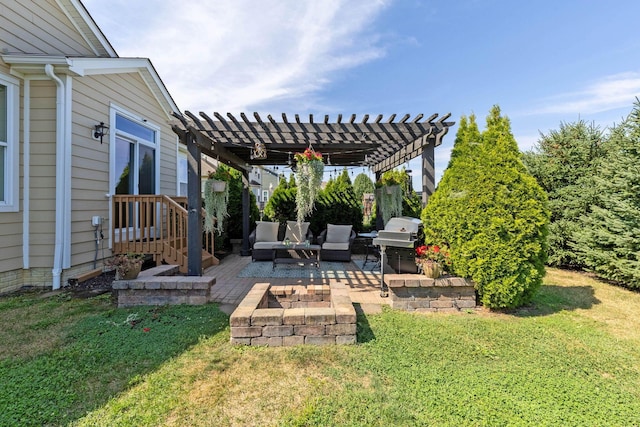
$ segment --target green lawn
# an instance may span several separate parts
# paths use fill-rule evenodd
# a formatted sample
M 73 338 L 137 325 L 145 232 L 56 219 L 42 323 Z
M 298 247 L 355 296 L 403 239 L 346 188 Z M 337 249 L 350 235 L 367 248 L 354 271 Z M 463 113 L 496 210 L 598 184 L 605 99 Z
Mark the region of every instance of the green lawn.
M 640 305 L 640 295 L 596 281 L 583 274 L 551 269 L 533 306 L 507 313 L 493 313 L 481 310 L 475 313 L 415 315 L 390 310 L 358 318 L 358 346 L 271 348 L 230 347 L 228 318 L 214 306 L 114 309 L 108 297 L 72 301 L 66 294 L 41 299 L 38 294 L 0 298 L 0 425 L 80 425 L 87 426 L 176 425 L 321 425 L 456 425 L 603 425 L 626 426 L 640 425 Z

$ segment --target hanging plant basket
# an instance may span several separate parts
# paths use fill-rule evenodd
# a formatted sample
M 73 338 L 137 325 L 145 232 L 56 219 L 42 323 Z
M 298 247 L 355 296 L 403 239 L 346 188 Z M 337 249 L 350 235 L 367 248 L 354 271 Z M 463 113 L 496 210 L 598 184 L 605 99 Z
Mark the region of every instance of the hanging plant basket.
M 295 175 L 297 191 L 296 196 L 297 218 L 298 222 L 303 222 L 308 215 L 312 212 L 317 195 L 322 183 L 324 169 L 324 165 L 321 154 L 314 152 L 311 148 L 307 148 L 304 153 L 298 153 L 294 156 L 297 162 L 297 166 Z
M 207 232 L 217 232 L 220 236 L 223 231 L 223 226 L 224 218 L 228 216 L 227 209 L 229 195 L 229 191 L 226 181 L 215 180 L 211 178 L 207 180 L 205 187 L 205 198 L 204 202 L 205 206 L 205 218 L 204 227 Z M 222 188 L 220 187 L 219 183 L 223 184 Z
M 400 185 L 393 185 L 389 186 L 382 186 L 376 190 L 376 203 L 381 213 L 384 225 L 393 217 L 400 216 L 402 215 L 402 189 Z
M 211 183 L 212 191 L 218 193 L 226 192 L 225 191 L 227 185 L 226 181 L 211 179 L 210 181 Z

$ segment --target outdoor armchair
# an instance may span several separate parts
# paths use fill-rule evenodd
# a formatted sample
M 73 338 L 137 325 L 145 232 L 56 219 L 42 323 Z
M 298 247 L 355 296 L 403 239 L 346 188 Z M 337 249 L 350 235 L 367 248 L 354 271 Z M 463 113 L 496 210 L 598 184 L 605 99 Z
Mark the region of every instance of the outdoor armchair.
M 351 261 L 351 251 L 353 243 L 356 237 L 356 234 L 351 225 L 341 225 L 327 224 L 327 228 L 320 233 L 317 239 L 318 243 L 321 247 L 321 259 L 324 261 Z

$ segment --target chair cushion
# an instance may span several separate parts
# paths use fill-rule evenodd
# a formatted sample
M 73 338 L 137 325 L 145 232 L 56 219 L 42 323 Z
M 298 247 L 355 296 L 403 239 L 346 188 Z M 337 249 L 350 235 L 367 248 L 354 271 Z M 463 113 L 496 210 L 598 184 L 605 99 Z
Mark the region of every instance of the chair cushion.
M 306 235 L 308 231 L 310 223 L 306 222 L 299 223 L 296 221 L 287 221 L 286 228 L 285 239 L 288 238 L 292 241 L 298 242 L 302 242 L 306 240 Z
M 324 250 L 337 250 L 344 251 L 349 250 L 349 243 L 338 243 L 327 242 L 323 243 L 322 248 Z
M 350 238 L 351 233 L 352 225 L 341 225 L 327 224 L 327 230 L 325 242 L 336 243 L 348 243 Z
M 269 222 L 257 221 L 256 234 L 255 242 L 274 242 L 278 240 L 278 234 L 279 222 Z
M 273 249 L 274 244 L 275 245 L 280 244 L 283 242 L 274 241 L 270 242 L 258 242 L 254 243 L 253 248 L 255 250 L 267 249 L 269 250 Z

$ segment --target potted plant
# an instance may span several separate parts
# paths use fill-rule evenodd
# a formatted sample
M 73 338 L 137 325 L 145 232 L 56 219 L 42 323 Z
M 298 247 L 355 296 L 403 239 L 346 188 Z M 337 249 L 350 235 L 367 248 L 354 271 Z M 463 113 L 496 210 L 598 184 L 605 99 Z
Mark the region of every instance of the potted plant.
M 388 222 L 390 218 L 402 215 L 402 189 L 399 182 L 393 174 L 384 174 L 382 179 L 376 182 L 376 203 L 380 210 L 384 225 Z
M 210 173 L 205 184 L 205 198 L 204 202 L 205 208 L 205 220 L 204 227 L 207 232 L 217 232 L 220 236 L 223 231 L 224 218 L 228 215 L 227 210 L 229 195 L 229 187 L 228 183 L 231 179 L 231 175 L 227 167 L 220 165 L 215 172 Z
M 145 255 L 141 253 L 128 253 L 126 254 L 119 254 L 105 261 L 105 266 L 114 268 L 116 271 L 116 280 L 129 280 L 134 279 L 137 277 L 141 270 Z
M 416 264 L 424 275 L 431 278 L 437 278 L 441 276 L 444 270 L 444 267 L 450 265 L 450 257 L 448 248 L 444 245 L 423 245 L 416 248 L 416 256 L 415 260 Z
M 315 201 L 322 183 L 324 169 L 324 165 L 321 153 L 316 153 L 312 148 L 308 148 L 302 153 L 295 153 L 295 159 L 297 163 L 295 175 L 297 191 L 296 196 L 297 218 L 298 222 L 303 222 L 313 209 Z

